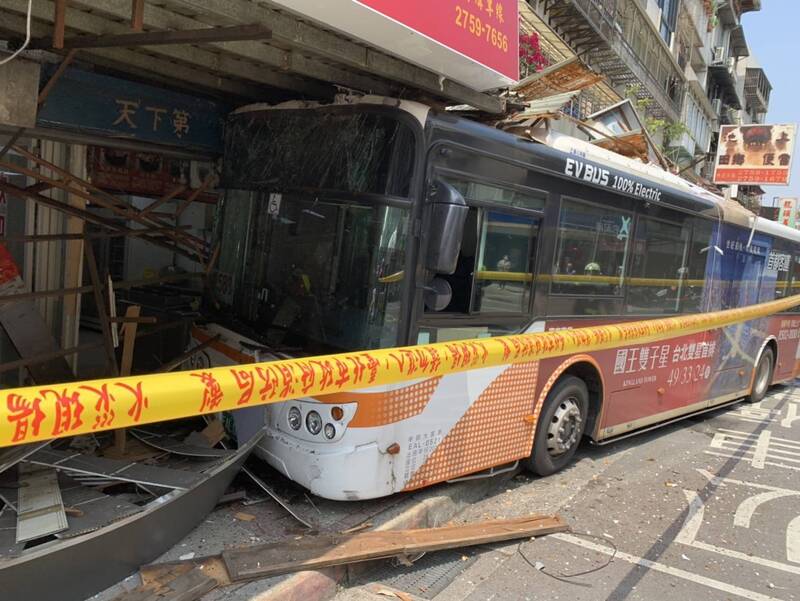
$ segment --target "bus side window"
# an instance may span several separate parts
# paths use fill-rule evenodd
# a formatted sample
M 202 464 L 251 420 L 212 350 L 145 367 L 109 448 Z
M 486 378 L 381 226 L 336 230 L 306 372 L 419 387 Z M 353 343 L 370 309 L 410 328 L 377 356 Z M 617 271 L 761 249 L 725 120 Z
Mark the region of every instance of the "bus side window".
M 539 221 L 537 217 L 489 209 L 471 207 L 465 224 L 461 247 L 456 268 L 453 274 L 439 276 L 450 284 L 453 297 L 442 313 L 459 313 L 478 314 L 482 313 L 523 314 L 528 312 L 533 278 L 533 264 Z
M 694 293 L 694 289 L 688 285 L 688 261 L 691 226 L 687 219 L 680 224 L 647 217 L 639 215 L 636 229 L 636 235 L 631 260 L 631 264 L 626 307 L 626 312 L 630 314 L 654 314 L 677 313 L 685 298 L 687 302 Z
M 561 207 L 556 248 L 551 278 L 551 303 L 558 314 L 603 315 L 616 313 L 619 303 L 606 301 L 599 297 L 622 297 L 626 264 L 629 259 L 633 215 L 629 212 L 564 198 Z M 586 297 L 573 302 L 557 298 L 561 295 Z
M 688 292 L 684 297 L 680 305 L 680 311 L 686 313 L 695 313 L 701 311 L 706 292 L 706 274 L 710 272 L 708 265 L 709 257 L 714 261 L 715 257 L 712 244 L 713 222 L 699 218 L 692 218 L 693 225 L 691 242 L 687 258 L 688 268 L 686 285 Z
M 507 213 L 493 210 L 482 210 L 483 216 L 481 221 L 479 251 L 473 291 L 472 312 L 477 313 L 524 313 L 528 310 L 533 278 L 533 264 L 539 220 L 533 216 Z

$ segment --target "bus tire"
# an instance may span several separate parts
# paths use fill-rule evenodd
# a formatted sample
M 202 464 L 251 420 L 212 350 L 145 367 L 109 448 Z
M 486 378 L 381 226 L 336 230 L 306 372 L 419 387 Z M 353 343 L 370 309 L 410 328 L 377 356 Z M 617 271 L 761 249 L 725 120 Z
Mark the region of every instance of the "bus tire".
M 574 376 L 567 376 L 559 381 L 546 396 L 537 424 L 531 456 L 524 462 L 526 467 L 539 476 L 546 476 L 559 471 L 570 463 L 579 445 L 586 425 L 589 403 L 589 396 L 587 387 L 583 380 Z
M 760 356 L 753 373 L 753 383 L 750 395 L 745 399 L 750 403 L 755 403 L 761 401 L 765 396 L 771 383 L 774 365 L 774 354 L 773 350 L 770 346 L 766 346 Z

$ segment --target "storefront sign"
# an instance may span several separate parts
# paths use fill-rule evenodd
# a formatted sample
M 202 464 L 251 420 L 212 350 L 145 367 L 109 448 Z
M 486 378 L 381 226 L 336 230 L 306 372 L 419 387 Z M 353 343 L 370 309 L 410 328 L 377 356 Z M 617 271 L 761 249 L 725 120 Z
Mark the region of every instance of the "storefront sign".
M 275 0 L 276 4 L 347 34 L 475 89 L 484 90 L 511 85 L 519 78 L 518 34 L 518 0 L 327 0 L 323 3 L 313 0 Z
M 795 124 L 773 125 L 759 125 L 725 126 L 721 128 L 713 181 L 718 184 L 745 184 L 788 185 L 790 176 L 796 129 Z
M 214 102 L 135 82 L 70 68 L 55 85 L 46 102 L 39 110 L 37 125 L 41 127 L 65 129 L 103 136 L 161 144 L 214 153 L 221 153 L 221 124 L 228 109 Z M 51 74 L 45 70 L 45 79 Z

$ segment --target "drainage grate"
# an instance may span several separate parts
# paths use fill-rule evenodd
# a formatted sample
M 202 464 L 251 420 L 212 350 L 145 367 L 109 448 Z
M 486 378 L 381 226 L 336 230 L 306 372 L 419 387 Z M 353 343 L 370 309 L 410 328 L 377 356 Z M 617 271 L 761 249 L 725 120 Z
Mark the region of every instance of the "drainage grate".
M 372 571 L 368 575 L 370 581 L 386 585 L 412 594 L 425 599 L 432 599 L 443 590 L 461 573 L 477 560 L 477 552 L 473 549 L 439 551 L 426 554 L 411 566 L 398 565 L 395 560 L 383 562 L 383 565 Z

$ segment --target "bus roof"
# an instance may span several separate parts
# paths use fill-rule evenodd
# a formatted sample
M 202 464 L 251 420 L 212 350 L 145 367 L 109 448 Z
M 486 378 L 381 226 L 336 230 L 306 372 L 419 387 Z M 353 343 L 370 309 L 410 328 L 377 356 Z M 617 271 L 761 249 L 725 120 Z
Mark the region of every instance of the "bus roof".
M 340 93 L 332 104 L 302 101 L 289 101 L 277 105 L 253 104 L 236 109 L 233 114 L 269 110 L 316 109 L 339 105 L 359 105 L 380 106 L 397 109 L 412 115 L 422 126 L 430 124 L 441 129 L 457 130 L 475 138 L 492 142 L 528 156 L 534 155 L 536 163 L 546 163 L 555 158 L 563 159 L 578 156 L 599 166 L 634 175 L 645 182 L 666 189 L 673 197 L 680 197 L 692 204 L 688 207 L 700 213 L 708 212 L 710 208 L 725 221 L 771 235 L 800 243 L 800 231 L 760 217 L 734 201 L 713 193 L 655 165 L 648 164 L 626 157 L 571 136 L 549 132 L 545 139 L 526 138 L 459 116 L 434 110 L 422 103 L 374 95 L 360 96 Z
M 800 243 L 800 231 L 758 216 L 735 201 L 709 191 L 657 166 L 626 157 L 571 136 L 550 132 L 545 140 L 526 138 L 462 117 L 431 111 L 428 118 L 435 126 L 462 129 L 476 137 L 488 138 L 500 144 L 520 148 L 540 159 L 550 158 L 555 153 L 563 159 L 577 155 L 598 165 L 636 175 L 640 179 L 660 187 L 668 189 L 671 194 L 681 196 L 692 201 L 698 213 L 713 207 L 723 220 L 746 228 L 754 227 L 756 231 L 794 241 Z

